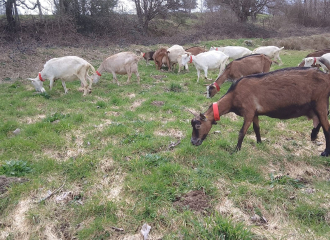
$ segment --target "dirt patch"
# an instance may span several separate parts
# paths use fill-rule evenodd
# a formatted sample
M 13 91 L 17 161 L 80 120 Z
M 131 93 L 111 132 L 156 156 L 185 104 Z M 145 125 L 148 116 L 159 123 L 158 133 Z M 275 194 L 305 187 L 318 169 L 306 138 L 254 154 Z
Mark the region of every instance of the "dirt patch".
M 3 175 L 1 175 L 0 178 L 0 194 L 2 194 L 7 191 L 8 187 L 10 187 L 11 184 L 16 183 L 22 183 L 28 181 L 28 179 L 23 178 L 11 177 L 7 177 Z
M 159 107 L 164 105 L 166 103 L 163 101 L 153 101 L 151 104 L 155 106 L 159 106 Z
M 150 75 L 151 77 L 157 80 L 162 80 L 163 78 L 167 78 L 167 76 L 165 75 Z
M 191 191 L 178 199 L 178 200 L 174 202 L 174 206 L 182 210 L 186 208 L 188 208 L 193 211 L 195 212 L 202 213 L 207 213 L 211 206 L 210 205 L 210 200 L 208 196 L 202 191 Z
M 141 106 L 141 105 L 145 100 L 144 99 L 140 99 L 140 100 L 135 101 L 130 108 L 131 111 L 135 111 L 136 108 Z

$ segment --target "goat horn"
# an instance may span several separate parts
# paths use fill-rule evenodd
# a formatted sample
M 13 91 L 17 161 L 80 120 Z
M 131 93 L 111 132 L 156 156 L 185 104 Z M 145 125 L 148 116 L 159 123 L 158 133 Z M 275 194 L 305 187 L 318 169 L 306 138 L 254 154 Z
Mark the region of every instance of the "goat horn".
M 196 117 L 199 115 L 197 113 L 190 110 L 190 109 L 186 109 Z

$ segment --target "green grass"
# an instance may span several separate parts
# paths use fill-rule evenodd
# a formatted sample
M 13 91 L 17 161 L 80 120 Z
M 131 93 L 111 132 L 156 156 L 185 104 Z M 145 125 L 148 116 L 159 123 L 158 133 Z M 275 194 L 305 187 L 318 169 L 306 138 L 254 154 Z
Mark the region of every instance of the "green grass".
M 193 109 L 197 112 L 204 112 L 212 102 L 224 95 L 230 86 L 229 81 L 222 85 L 221 90 L 211 101 L 204 96 L 206 81 L 196 82 L 197 76 L 195 68 L 191 64 L 189 72 L 160 72 L 140 61 L 138 65 L 142 83 L 138 85 L 134 75 L 130 84 L 126 84 L 127 76 L 118 76 L 121 85 L 113 84 L 111 74 L 103 74 L 99 83 L 94 85 L 92 94 L 85 97 L 77 90 L 81 84 L 77 81 L 67 83 L 68 92 L 65 96 L 61 83 L 56 81 L 53 89 L 44 94 L 36 94 L 25 80 L 2 84 L 0 90 L 1 99 L 0 106 L 0 174 L 8 176 L 23 176 L 30 180 L 21 184 L 13 184 L 8 188 L 8 192 L 0 197 L 0 217 L 5 224 L 0 224 L 0 230 L 8 231 L 8 239 L 16 239 L 20 233 L 5 228 L 6 224 L 11 224 L 10 218 L 21 201 L 28 199 L 39 200 L 46 195 L 48 190 L 54 191 L 64 184 L 60 192 L 39 204 L 30 204 L 25 213 L 30 239 L 36 239 L 44 234 L 45 226 L 49 226 L 58 237 L 84 239 L 119 239 L 123 237 L 138 234 L 143 224 L 147 223 L 152 226 L 151 234 L 158 239 L 271 239 L 274 232 L 284 240 L 293 233 L 307 238 L 330 238 L 328 194 L 329 190 L 328 175 L 329 160 L 319 156 L 318 147 L 310 142 L 311 121 L 301 118 L 284 121 L 263 117 L 259 118 L 263 144 L 257 144 L 252 127 L 248 131 L 243 143 L 241 151 L 234 153 L 239 131 L 244 119 L 225 116 L 214 126 L 201 146 L 195 147 L 190 143 L 192 114 L 185 109 Z M 177 209 L 175 202 L 189 192 L 201 190 L 208 196 L 210 207 L 206 213 L 195 212 L 189 208 Z M 285 50 L 281 55 L 283 66 L 273 65 L 271 70 L 296 66 L 308 52 Z M 277 229 L 268 230 L 263 225 L 247 220 L 255 214 L 265 216 L 270 224 L 277 223 Z M 244 39 L 233 39 L 200 43 L 208 47 L 224 45 L 243 45 Z M 55 199 L 62 193 L 70 191 L 74 197 L 65 202 L 58 203 Z M 226 214 L 218 212 L 226 200 L 233 204 Z M 212 70 L 208 76 L 214 79 L 218 74 Z M 155 79 L 153 75 L 167 75 L 161 80 Z M 110 227 L 124 228 L 124 232 L 116 231 Z M 21 131 L 17 136 L 12 132 L 18 127 Z M 262 39 L 253 39 L 258 44 Z M 308 189 L 316 189 L 311 194 Z M 169 147 L 179 141 L 175 147 Z

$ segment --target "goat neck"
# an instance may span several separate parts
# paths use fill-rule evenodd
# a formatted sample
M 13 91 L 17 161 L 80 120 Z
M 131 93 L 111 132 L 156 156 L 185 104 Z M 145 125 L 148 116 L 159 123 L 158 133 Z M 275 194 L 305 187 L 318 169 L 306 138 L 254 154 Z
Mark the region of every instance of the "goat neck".
M 215 103 L 217 104 L 219 115 L 219 117 L 230 112 L 232 104 L 232 99 L 231 95 L 233 94 L 228 94 L 228 93 L 225 95 L 216 102 Z M 208 109 L 205 113 L 205 116 L 207 116 L 207 118 L 213 121 L 214 121 L 214 116 L 213 105 L 214 104 L 210 105 Z
M 191 143 L 196 146 L 201 145 L 202 143 L 206 138 L 213 125 L 217 124 L 216 121 L 217 119 L 214 117 L 220 117 L 220 116 L 229 112 L 231 108 L 231 103 L 232 99 L 231 94 L 228 94 L 223 97 L 217 102 L 212 104 L 204 114 L 196 115 L 195 116 L 191 121 L 192 128 L 193 128 L 191 140 Z M 214 115 L 214 107 L 217 107 L 219 114 Z
M 316 61 L 316 64 L 320 64 L 321 65 L 323 69 L 327 69 L 329 72 L 330 68 L 330 64 L 328 60 L 326 58 L 320 57 L 319 58 L 315 57 Z
M 96 73 L 92 76 L 93 80 L 93 83 L 97 83 L 99 81 L 102 74 L 105 70 L 104 71 L 103 63 L 102 63 L 99 68 L 94 72 Z
M 216 81 L 208 86 L 207 87 L 207 98 L 211 98 L 220 90 L 220 86 L 229 78 L 230 69 L 230 65 L 228 65 L 224 71 L 216 80 Z M 217 85 L 219 86 L 216 86 Z

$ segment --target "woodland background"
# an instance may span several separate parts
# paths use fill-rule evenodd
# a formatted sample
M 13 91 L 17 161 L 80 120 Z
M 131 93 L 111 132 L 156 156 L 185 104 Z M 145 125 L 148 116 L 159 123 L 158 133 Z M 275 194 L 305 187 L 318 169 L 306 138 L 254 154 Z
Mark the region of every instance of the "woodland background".
M 329 32 L 330 14 L 330 0 L 324 0 L 213 0 L 127 0 L 127 6 L 130 4 L 136 7 L 129 11 L 117 0 L 52 0 L 42 2 L 38 0 L 0 0 L 0 46 L 14 45 L 22 51 L 39 46 L 91 46 L 104 46 L 110 44 L 117 44 L 122 47 L 132 44 L 152 45 L 162 43 L 183 45 L 187 43 L 196 43 L 210 40 L 232 38 L 279 38 L 320 34 Z M 19 13 L 26 11 L 35 13 L 28 15 Z M 299 46 L 292 45 L 289 49 L 299 48 Z M 51 14 L 45 16 L 46 12 Z

